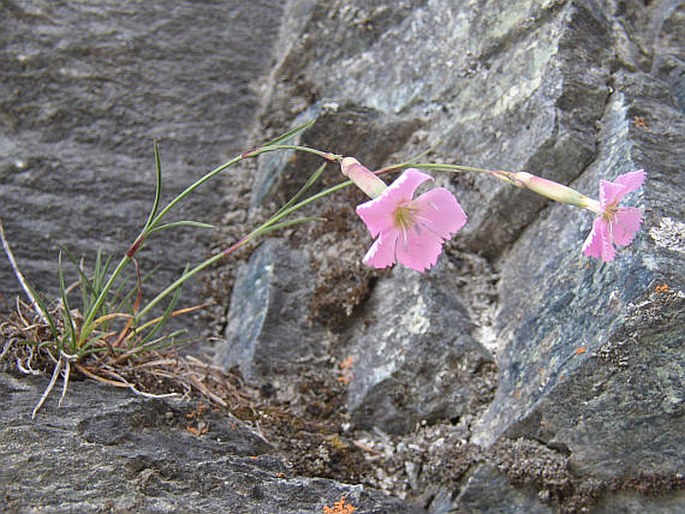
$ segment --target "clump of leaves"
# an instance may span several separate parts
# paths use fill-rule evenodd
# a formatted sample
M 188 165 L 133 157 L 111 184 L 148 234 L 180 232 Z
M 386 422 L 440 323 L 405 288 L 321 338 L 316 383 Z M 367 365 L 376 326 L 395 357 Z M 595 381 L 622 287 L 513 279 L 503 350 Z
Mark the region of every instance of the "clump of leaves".
M 301 199 L 322 174 L 327 162 L 337 162 L 343 157 L 331 153 L 287 143 L 312 126 L 311 120 L 257 148 L 239 155 L 206 173 L 161 208 L 162 172 L 159 148 L 154 146 L 156 177 L 155 195 L 149 215 L 141 231 L 117 265 L 98 252 L 90 270 L 67 251 L 60 252 L 58 263 L 59 298 L 51 303 L 31 287 L 20 271 L 0 224 L 0 234 L 5 252 L 30 303 L 17 302 L 17 311 L 11 323 L 3 325 L 9 333 L 1 356 L 5 357 L 13 347 L 18 369 L 28 373 L 52 368 L 52 378 L 33 412 L 34 417 L 53 389 L 60 375 L 63 379 L 61 404 L 73 369 L 90 378 L 119 387 L 127 387 L 141 394 L 147 394 L 136 386 L 144 374 L 152 375 L 152 381 L 174 375 L 182 389 L 194 388 L 211 397 L 212 388 L 206 388 L 192 377 L 197 363 L 185 363 L 185 377 L 178 377 L 179 358 L 175 356 L 175 367 L 170 364 L 169 351 L 177 347 L 181 331 L 165 333 L 163 329 L 171 318 L 203 308 L 207 304 L 177 309 L 183 284 L 195 275 L 236 251 L 247 243 L 271 232 L 298 224 L 323 219 L 316 217 L 290 217 L 296 212 L 307 205 L 351 184 L 347 181 L 308 197 Z M 163 221 L 176 205 L 206 182 L 242 160 L 256 157 L 264 153 L 282 150 L 308 152 L 325 160 L 295 196 L 263 223 L 231 245 L 192 268 L 187 265 L 181 276 L 150 300 L 143 303 L 143 278 L 136 256 L 141 247 L 157 232 L 183 226 L 206 229 L 213 226 L 192 220 Z M 68 285 L 65 259 L 74 269 L 78 280 Z
M 142 277 L 136 264 L 135 278 L 125 277 L 104 290 L 111 272 L 111 260 L 98 251 L 91 270 L 87 270 L 84 261 L 78 261 L 66 251 L 60 253 L 58 261 L 59 299 L 50 302 L 28 285 L 16 264 L 0 223 L 0 233 L 6 253 L 31 303 L 27 303 L 17 300 L 15 313 L 3 325 L 4 346 L 0 357 L 14 356 L 17 369 L 28 374 L 38 374 L 52 369 L 52 376 L 48 386 L 33 411 L 34 418 L 61 376 L 63 380 L 61 402 L 67 390 L 69 379 L 73 370 L 92 379 L 119 387 L 125 387 L 144 395 L 155 394 L 146 391 L 159 390 L 163 382 L 170 394 L 187 393 L 193 386 L 186 380 L 178 380 L 178 357 L 170 357 L 181 341 L 182 330 L 163 334 L 162 329 L 171 318 L 198 310 L 206 305 L 177 309 L 181 288 L 176 290 L 163 313 L 146 322 L 138 322 L 136 317 L 141 305 L 143 284 L 148 277 Z M 78 277 L 76 281 L 67 285 L 63 256 L 69 260 Z M 85 324 L 89 313 L 93 313 L 92 320 Z

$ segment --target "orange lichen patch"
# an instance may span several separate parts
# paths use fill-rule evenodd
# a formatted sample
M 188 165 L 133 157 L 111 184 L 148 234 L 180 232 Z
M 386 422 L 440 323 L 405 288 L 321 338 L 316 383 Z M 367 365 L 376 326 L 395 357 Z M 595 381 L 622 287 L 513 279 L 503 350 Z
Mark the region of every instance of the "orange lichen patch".
M 186 414 L 186 418 L 189 420 L 197 419 L 201 418 L 203 414 L 207 408 L 205 404 L 201 402 L 200 402 L 194 410 Z
M 206 423 L 204 422 L 200 422 L 195 426 L 188 426 L 187 425 L 186 430 L 192 434 L 197 437 L 201 436 L 207 433 L 208 431 L 208 427 Z
M 647 128 L 647 124 L 644 118 L 645 117 L 638 116 L 634 116 L 633 118 L 633 122 L 636 127 L 641 128 Z
M 202 418 L 208 407 L 202 402 L 199 402 L 196 408 L 190 412 L 186 414 L 186 419 L 192 422 L 186 428 L 187 431 L 197 437 L 204 435 L 208 432 L 208 423 Z
M 582 347 L 578 347 L 575 351 L 575 355 L 581 355 L 585 353 L 586 353 L 587 349 L 585 346 L 580 346 Z
M 350 504 L 346 504 L 346 497 L 342 496 L 340 500 L 334 503 L 333 507 L 325 506 L 323 508 L 323 512 L 326 514 L 352 514 L 358 509 Z
M 664 294 L 669 292 L 670 291 L 670 287 L 669 285 L 664 283 L 665 284 L 660 284 L 655 287 L 655 293 L 660 294 Z
M 342 361 L 339 365 L 341 372 L 337 379 L 340 382 L 345 385 L 349 384 L 351 380 L 351 372 L 353 364 L 353 357 L 349 356 Z

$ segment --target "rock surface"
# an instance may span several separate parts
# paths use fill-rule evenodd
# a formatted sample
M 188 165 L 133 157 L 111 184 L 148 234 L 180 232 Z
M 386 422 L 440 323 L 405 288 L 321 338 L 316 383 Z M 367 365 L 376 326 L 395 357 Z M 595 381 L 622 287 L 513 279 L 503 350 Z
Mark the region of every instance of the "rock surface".
M 363 512 L 603 512 L 680 512 L 685 510 L 685 403 L 685 211 L 681 200 L 685 191 L 685 3 L 677 0 L 520 0 L 503 2 L 289 0 L 281 10 L 255 16 L 262 3 L 227 12 L 209 2 L 161 17 L 160 31 L 188 19 L 242 24 L 241 12 L 255 25 L 280 18 L 280 31 L 265 35 L 273 50 L 251 63 L 212 51 L 217 41 L 189 33 L 201 58 L 174 68 L 175 52 L 158 64 L 170 67 L 179 89 L 162 102 L 148 92 L 167 90 L 154 80 L 146 86 L 140 61 L 129 62 L 120 47 L 111 66 L 81 49 L 92 33 L 110 37 L 98 21 L 108 10 L 76 13 L 94 23 L 88 35 L 63 48 L 46 49 L 63 34 L 47 28 L 43 4 L 33 10 L 6 2 L 2 7 L 16 20 L 1 56 L 9 72 L 3 99 L 3 151 L 1 215 L 19 210 L 18 196 L 25 188 L 40 192 L 27 209 L 46 204 L 44 214 L 21 216 L 9 237 L 46 240 L 48 214 L 56 204 L 75 210 L 74 191 L 99 199 L 104 217 L 145 211 L 140 187 L 148 181 L 122 172 L 149 160 L 144 130 L 169 138 L 172 188 L 187 172 L 216 163 L 254 116 L 253 145 L 304 120 L 318 119 L 298 143 L 357 157 L 373 169 L 399 162 L 432 147 L 427 160 L 533 172 L 596 196 L 598 182 L 641 167 L 649 174 L 644 188 L 625 201 L 644 210 L 645 222 L 635 241 L 607 265 L 583 257 L 580 250 L 593 216 L 478 175 L 436 175 L 435 184 L 452 189 L 470 217 L 465 229 L 447 245 L 436 267 L 422 276 L 405 269 L 370 270 L 359 263 L 372 240 L 353 211 L 364 195 L 351 187 L 302 212 L 328 221 L 291 228 L 216 273 L 219 287 L 235 282 L 215 360 L 225 368 L 238 366 L 268 400 L 303 414 L 293 426 L 290 458 L 305 475 L 328 476 L 328 461 L 358 486 L 290 475 L 274 448 L 241 423 L 235 434 L 223 414 L 211 419 L 209 436 L 197 439 L 184 428 L 185 405 L 159 400 L 144 400 L 86 383 L 75 383 L 63 411 L 48 408 L 35 425 L 3 415 L 3 451 L 14 459 L 6 483 L 8 508 L 108 507 L 99 497 L 61 490 L 52 476 L 39 475 L 53 494 L 22 504 L 28 488 L 23 468 L 34 460 L 46 470 L 44 447 L 75 462 L 93 462 L 101 454 L 112 470 L 133 478 L 114 484 L 116 508 L 169 511 L 190 505 L 260 512 L 320 512 L 344 495 Z M 286 153 L 261 157 L 228 177 L 225 196 L 216 190 L 187 210 L 231 206 L 225 229 L 231 238 L 289 198 L 318 166 L 316 157 Z M 123 72 L 118 92 L 120 116 L 91 116 L 83 126 L 104 127 L 102 141 L 69 124 L 64 104 L 17 98 L 10 88 L 41 95 L 41 88 L 28 88 L 22 67 L 37 67 L 55 80 L 53 89 L 64 89 L 70 106 L 79 98 L 94 102 L 73 74 L 80 51 L 86 71 Z M 248 75 L 235 83 L 243 86 L 271 66 L 260 92 L 237 88 L 246 104 L 216 106 L 211 91 L 229 87 L 220 73 L 195 83 L 182 76 L 230 62 Z M 5 409 L 25 421 L 45 382 L 3 373 Z M 90 173 L 48 204 L 60 184 L 44 163 Z M 126 185 L 112 197 L 84 187 L 90 176 Z M 18 253 L 38 274 L 52 265 L 41 245 L 33 258 Z M 114 27 L 130 22 L 141 31 L 140 49 L 152 15 L 123 16 Z M 315 191 L 342 180 L 336 167 L 329 165 Z M 75 241 L 90 249 L 100 232 L 74 231 Z M 294 444 L 317 431 L 319 449 Z M 38 427 L 46 437 L 34 451 L 29 444 Z M 198 105 L 200 117 L 186 126 L 184 114 Z M 46 43 L 29 39 L 29 29 L 42 29 Z M 191 250 L 189 239 L 179 238 L 178 257 Z M 199 83 L 206 87 L 205 102 L 193 101 Z M 197 460 L 178 447 L 197 444 Z M 368 485 L 409 501 L 383 498 Z M 84 478 L 69 467 L 70 485 Z M 245 484 L 229 494 L 223 482 Z M 61 21 L 67 7 L 48 11 Z M 228 29 L 216 32 L 230 42 L 235 35 Z M 245 113 L 242 127 L 226 122 Z M 345 451 L 364 461 L 344 460 Z M 326 431 L 312 427 L 324 418 Z
M 268 72 L 269 51 L 277 32 L 280 9 L 269 2 L 238 2 L 230 7 L 214 2 L 143 7 L 137 2 L 106 1 L 99 4 L 7 1 L 1 4 L 0 65 L 3 71 L 0 89 L 0 217 L 18 260 L 28 278 L 53 295 L 57 288 L 56 261 L 59 248 L 65 246 L 77 257 L 84 255 L 91 263 L 98 248 L 119 259 L 132 243 L 153 204 L 155 179 L 153 140 L 159 143 L 165 180 L 166 199 L 243 148 L 258 104 L 255 84 Z M 182 271 L 187 262 L 196 263 L 204 258 L 208 234 L 182 230 L 175 234 L 163 233 L 141 253 L 144 272 L 159 265 L 160 271 L 148 287 L 157 289 Z M 215 222 L 226 208 L 219 187 L 212 187 L 184 203 L 173 218 Z M 0 312 L 8 311 L 20 289 L 4 257 L 0 265 Z M 199 287 L 189 284 L 188 301 L 198 297 Z
M 357 429 L 377 429 L 404 436 L 421 424 L 466 423 L 466 439 L 474 467 L 471 473 L 444 471 L 441 479 L 429 472 L 434 457 L 424 455 L 398 474 L 413 483 L 411 497 L 421 497 L 432 512 L 487 510 L 504 503 L 509 512 L 612 510 L 674 512 L 682 508 L 685 446 L 681 392 L 685 383 L 684 327 L 685 225 L 681 197 L 685 191 L 685 148 L 682 92 L 683 2 L 520 1 L 501 4 L 463 3 L 426 2 L 336 2 L 326 9 L 320 2 L 294 2 L 299 8 L 285 13 L 282 53 L 271 77 L 261 119 L 262 127 L 288 127 L 288 119 L 321 101 L 377 111 L 376 117 L 417 123 L 405 145 L 381 159 L 367 147 L 355 148 L 354 155 L 373 168 L 401 160 L 432 146 L 431 160 L 534 172 L 596 197 L 598 182 L 641 167 L 649 172 L 645 190 L 627 200 L 645 210 L 645 223 L 636 241 L 606 266 L 580 256 L 580 247 L 591 226 L 591 216 L 480 176 L 439 177 L 435 182 L 456 192 L 470 219 L 431 274 L 408 278 L 406 270 L 376 273 L 367 279 L 368 294 L 345 321 L 331 327 L 330 350 L 339 360 L 351 356 L 347 406 Z M 500 377 L 489 376 L 476 394 L 463 378 L 483 370 L 459 366 L 450 372 L 450 353 L 458 352 L 465 351 L 497 365 Z M 353 118 L 344 133 L 315 125 L 316 136 L 328 150 L 345 153 L 358 134 Z M 282 184 L 272 183 L 272 198 L 286 191 Z M 425 494 L 437 482 L 443 484 L 427 500 Z M 341 262 L 349 263 L 349 256 L 339 252 Z M 361 237 L 358 258 L 366 250 Z
M 35 422 L 31 420 L 32 405 L 47 385 L 47 380 L 0 374 L 0 406 L 3 412 L 3 425 L 0 431 L 0 454 L 3 464 L 0 474 L 0 506 L 4 512 L 23 512 L 37 510 L 42 512 L 87 511 L 146 512 L 247 512 L 256 514 L 322 512 L 323 506 L 332 505 L 343 496 L 362 513 L 417 513 L 425 511 L 359 485 L 345 485 L 329 480 L 291 476 L 284 462 L 269 455 L 272 446 L 240 422 L 209 411 L 200 411 L 189 403 L 134 397 L 130 393 L 91 383 L 72 383 L 61 407 L 57 408 L 57 397 L 50 398 Z M 190 431 L 200 418 L 207 430 L 197 434 Z

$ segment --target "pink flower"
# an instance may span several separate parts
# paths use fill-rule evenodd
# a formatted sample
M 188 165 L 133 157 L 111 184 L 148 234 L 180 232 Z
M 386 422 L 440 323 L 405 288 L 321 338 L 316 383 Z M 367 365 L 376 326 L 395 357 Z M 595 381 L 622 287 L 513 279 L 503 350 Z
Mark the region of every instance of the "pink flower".
M 376 268 L 385 268 L 398 262 L 417 271 L 421 272 L 432 267 L 436 262 L 445 241 L 449 239 L 466 224 L 467 217 L 452 193 L 443 188 L 435 188 L 414 199 L 414 193 L 418 186 L 433 177 L 411 168 L 405 171 L 400 177 L 375 198 L 358 206 L 356 211 L 368 228 L 372 236 L 377 238 L 365 256 L 363 262 Z
M 585 255 L 600 259 L 605 262 L 613 260 L 615 253 L 614 245 L 619 246 L 626 246 L 630 244 L 642 224 L 642 211 L 634 207 L 619 207 L 618 204 L 627 193 L 638 190 L 644 182 L 646 175 L 643 169 L 621 175 L 613 182 L 600 180 L 600 201 L 591 209 L 599 215 L 594 221 L 592 230 L 582 247 Z

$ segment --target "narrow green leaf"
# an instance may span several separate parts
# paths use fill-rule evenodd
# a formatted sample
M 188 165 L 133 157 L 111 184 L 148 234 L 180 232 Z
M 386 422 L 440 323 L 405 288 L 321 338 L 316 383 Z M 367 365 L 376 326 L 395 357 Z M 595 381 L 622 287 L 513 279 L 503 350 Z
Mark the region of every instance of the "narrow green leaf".
M 182 287 L 179 286 L 174 293 L 161 318 L 136 345 L 138 347 L 143 346 L 155 336 L 166 324 L 170 318 L 180 298 Z M 184 272 L 185 274 L 189 268 L 187 265 Z
M 181 220 L 174 222 L 168 223 L 155 228 L 149 232 L 150 234 L 173 228 L 184 226 L 188 226 L 198 228 L 207 228 L 212 229 L 217 228 L 213 225 L 189 220 Z
M 314 183 L 318 180 L 325 169 L 328 163 L 323 163 L 309 178 L 308 180 L 296 194 L 285 204 L 277 211 L 275 215 L 277 215 L 281 213 L 293 205 L 301 198 L 304 193 L 312 187 Z
M 82 293 L 83 307 L 84 312 L 87 312 L 89 308 L 89 298 L 93 295 L 95 295 L 94 284 L 87 276 L 83 269 L 82 263 L 78 261 L 72 253 L 65 247 L 61 247 L 61 252 L 64 253 L 77 271 L 80 280 Z
M 313 119 L 302 124 L 283 134 L 263 145 L 265 147 L 277 145 L 289 140 L 295 137 L 309 129 L 317 120 Z
M 156 181 L 155 196 L 152 208 L 147 221 L 144 226 L 143 233 L 153 223 L 158 211 L 162 193 L 162 176 L 161 159 L 158 145 L 155 140 L 154 145 L 155 164 L 156 176 Z
M 76 349 L 72 347 L 75 345 L 77 340 L 76 335 L 76 331 L 74 321 L 71 315 L 70 308 L 67 296 L 62 263 L 62 252 L 60 251 L 58 258 L 58 272 L 60 295 L 62 301 L 63 321 L 68 330 L 68 335 L 71 342 L 68 350 L 70 354 Z M 61 346 L 64 346 L 63 342 Z
M 269 233 L 292 226 L 315 221 L 327 221 L 326 218 L 318 217 L 301 217 L 295 219 L 269 225 L 265 226 L 259 230 L 254 233 L 254 237 L 262 236 Z
M 190 342 L 191 338 L 185 338 L 185 341 L 178 341 L 177 338 L 182 334 L 187 334 L 188 332 L 185 328 L 180 330 L 177 330 L 168 335 L 164 335 L 154 340 L 152 340 L 143 345 L 136 348 L 136 353 L 147 351 L 160 350 L 174 346 L 179 346 L 185 343 Z
M 38 305 L 48 324 L 54 340 L 57 344 L 60 335 L 57 329 L 55 321 L 49 311 L 46 304 L 39 293 L 26 281 L 25 282 L 27 287 Z

